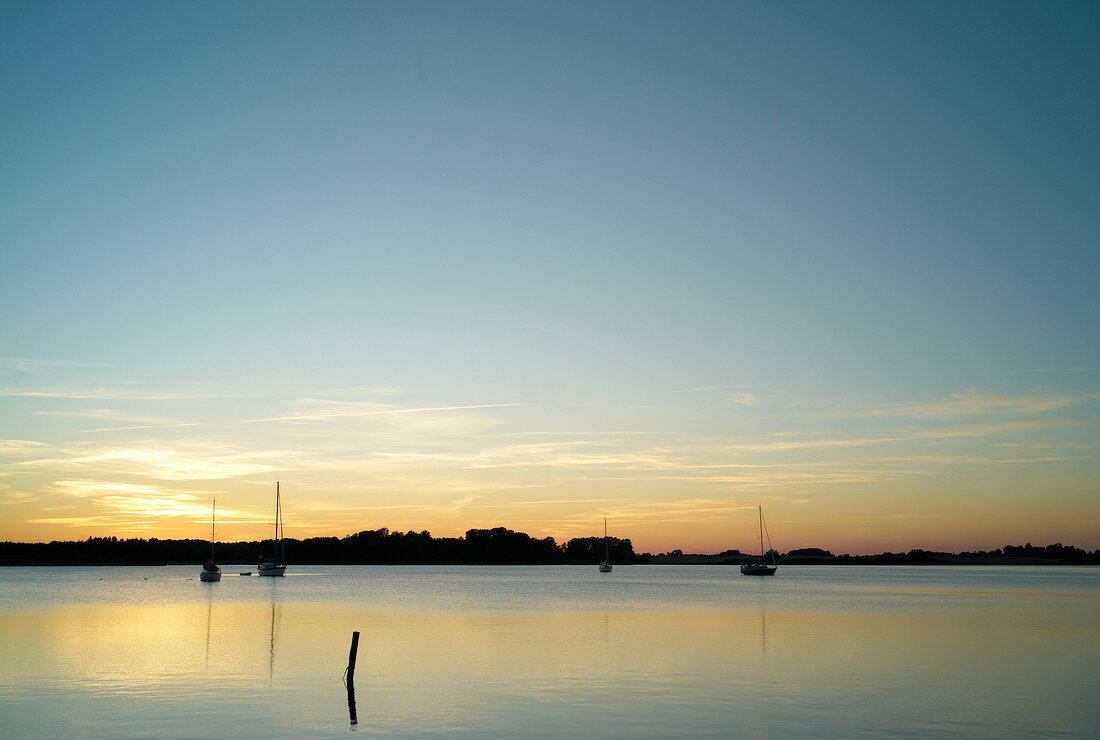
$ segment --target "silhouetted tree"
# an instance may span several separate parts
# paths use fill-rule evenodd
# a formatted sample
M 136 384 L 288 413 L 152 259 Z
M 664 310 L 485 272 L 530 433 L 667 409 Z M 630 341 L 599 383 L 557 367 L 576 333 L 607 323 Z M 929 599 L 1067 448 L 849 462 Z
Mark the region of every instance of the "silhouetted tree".
M 602 561 L 605 554 L 604 537 L 599 537 L 573 538 L 567 542 L 564 547 L 565 562 L 572 564 L 594 564 Z M 631 540 L 608 537 L 607 542 L 607 548 L 612 563 L 628 564 L 635 562 L 635 556 Z

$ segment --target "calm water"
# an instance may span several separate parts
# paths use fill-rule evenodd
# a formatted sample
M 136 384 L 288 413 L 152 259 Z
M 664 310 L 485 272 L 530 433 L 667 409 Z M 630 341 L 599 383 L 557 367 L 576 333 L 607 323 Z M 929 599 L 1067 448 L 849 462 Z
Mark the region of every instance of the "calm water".
M 201 583 L 195 567 L 0 568 L 0 737 L 310 737 L 377 736 L 684 737 L 1100 737 L 1100 568 L 782 567 L 776 578 L 754 579 L 722 566 L 618 566 L 610 576 L 590 567 L 294 567 L 282 579 L 236 576 L 251 566 L 227 566 L 221 583 Z M 355 682 L 358 724 L 351 727 L 344 675 L 353 630 L 361 631 Z

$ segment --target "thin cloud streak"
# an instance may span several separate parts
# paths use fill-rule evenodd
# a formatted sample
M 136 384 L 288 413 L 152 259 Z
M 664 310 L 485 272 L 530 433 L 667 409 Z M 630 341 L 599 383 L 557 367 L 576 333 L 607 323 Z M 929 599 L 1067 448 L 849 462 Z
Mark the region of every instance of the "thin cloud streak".
M 49 449 L 53 446 L 39 441 L 9 439 L 0 440 L 0 455 L 11 456 L 38 454 L 47 449 Z
M 62 496 L 75 498 L 101 509 L 107 509 L 107 513 L 76 517 L 63 517 L 30 519 L 28 523 L 62 523 L 78 526 L 91 522 L 106 520 L 124 520 L 128 524 L 154 524 L 160 520 L 181 518 L 206 522 L 210 512 L 207 494 L 115 481 L 76 479 L 56 481 L 53 486 Z M 219 518 L 222 524 L 257 524 L 269 522 L 270 518 L 266 513 L 243 512 L 231 507 L 222 506 L 219 510 Z
M 931 419 L 967 415 L 1003 413 L 1036 414 L 1064 408 L 1074 405 L 1073 399 L 1035 396 L 1020 397 L 985 395 L 974 393 L 955 393 L 948 399 L 937 401 L 892 404 L 866 409 L 863 413 L 868 416 L 894 416 L 912 418 L 926 418 Z
M 15 491 L 5 490 L 0 493 L 0 505 L 23 504 L 32 503 L 39 500 L 39 496 L 21 491 Z
M 262 397 L 258 394 L 242 394 L 178 392 L 159 392 L 143 390 L 127 391 L 101 387 L 99 388 L 73 391 L 57 390 L 34 390 L 0 389 L 0 396 L 5 397 L 44 398 L 82 400 L 164 401 L 216 399 L 237 399 Z
M 1063 457 L 1033 457 L 1001 458 L 977 455 L 908 455 L 906 456 L 888 456 L 872 458 L 872 462 L 879 464 L 906 463 L 926 463 L 940 465 L 1011 465 L 1064 462 L 1070 458 Z
M 948 429 L 932 430 L 911 435 L 919 439 L 965 437 L 982 437 L 1021 433 L 1066 427 L 1075 427 L 1095 425 L 1098 421 L 1066 418 L 1043 418 L 1030 420 L 967 424 Z
M 202 422 L 183 422 L 179 423 L 159 424 L 114 427 L 107 427 L 81 430 L 77 433 L 84 434 L 92 434 L 140 430 L 177 428 L 203 426 Z
M 51 456 L 13 462 L 10 466 L 20 469 L 31 469 L 55 471 L 93 471 L 144 477 L 156 480 L 219 480 L 273 472 L 279 468 L 270 461 L 292 459 L 296 453 L 292 451 L 240 451 L 226 452 L 221 445 L 215 450 L 209 445 L 198 443 L 185 443 L 174 447 L 139 447 L 117 446 L 97 449 L 80 446 L 74 449 L 50 448 Z
M 32 414 L 40 416 L 86 418 L 123 422 L 143 423 L 147 424 L 164 423 L 166 419 L 131 415 L 112 409 L 86 409 L 67 411 L 33 411 Z
M 83 368 L 114 368 L 119 366 L 114 364 L 91 361 L 63 360 L 48 360 L 28 358 L 22 358 L 2 357 L 0 361 L 0 369 L 11 370 L 24 373 L 34 373 L 49 369 L 66 368 L 78 369 Z
M 768 384 L 739 384 L 737 385 L 725 385 L 707 386 L 677 389 L 666 391 L 670 394 L 678 394 L 715 391 L 724 390 L 747 389 L 763 388 L 770 387 Z
M 515 402 L 509 403 L 446 406 L 438 407 L 370 409 L 350 409 L 332 412 L 290 415 L 285 416 L 240 420 L 239 423 L 254 423 L 292 421 L 306 421 L 323 420 L 339 418 L 352 418 L 391 415 L 468 410 L 524 406 L 524 403 Z

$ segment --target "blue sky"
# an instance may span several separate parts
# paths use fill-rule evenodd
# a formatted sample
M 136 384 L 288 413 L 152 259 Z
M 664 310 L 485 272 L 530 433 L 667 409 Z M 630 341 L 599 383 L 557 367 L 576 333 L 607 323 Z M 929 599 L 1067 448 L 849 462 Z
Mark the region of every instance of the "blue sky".
M 0 305 L 0 437 L 9 441 L 0 472 L 8 538 L 184 529 L 215 494 L 238 516 L 241 539 L 263 514 L 276 477 L 308 494 L 317 510 L 297 512 L 305 535 L 386 526 L 446 533 L 498 522 L 561 537 L 617 513 L 624 534 L 649 547 L 715 548 L 759 501 L 798 538 L 851 546 L 923 546 L 942 521 L 903 527 L 890 517 L 947 517 L 957 532 L 943 546 L 995 545 L 1027 534 L 1035 497 L 1048 501 L 1060 526 L 1031 536 L 1080 541 L 1098 531 L 1096 410 L 1100 392 L 1098 146 L 1100 11 L 1094 3 L 4 3 L 0 8 Z M 102 459 L 141 459 L 151 451 L 195 473 L 181 482 L 158 467 L 102 467 Z M 968 541 L 965 526 L 993 505 L 1013 513 L 998 530 L 985 521 Z M 838 528 L 856 512 L 875 518 L 861 534 Z M 687 521 L 676 542 L 655 533 L 676 515 Z M 212 463 L 213 450 L 234 450 L 243 468 Z M 765 471 L 746 479 L 727 466 L 750 463 Z M 768 460 L 742 459 L 769 444 Z

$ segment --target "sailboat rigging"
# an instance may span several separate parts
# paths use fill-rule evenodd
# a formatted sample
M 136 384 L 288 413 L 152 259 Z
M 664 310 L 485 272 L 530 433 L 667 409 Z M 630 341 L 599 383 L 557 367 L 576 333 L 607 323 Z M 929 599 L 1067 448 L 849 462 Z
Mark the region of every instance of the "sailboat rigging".
M 211 552 L 209 561 L 204 565 L 199 577 L 201 581 L 213 582 L 221 580 L 221 572 L 219 567 L 214 560 L 215 530 L 215 521 L 216 499 L 212 504 L 211 533 Z
M 258 567 L 258 574 L 262 576 L 283 576 L 286 568 L 285 555 L 285 547 L 283 543 L 283 532 L 279 484 L 277 481 L 276 493 L 275 526 L 272 557 L 265 559 L 262 555 Z
M 603 573 L 612 572 L 612 566 L 610 562 L 606 517 L 605 517 L 604 522 L 605 536 L 604 534 L 605 555 L 604 559 L 599 565 L 599 572 Z
M 760 561 L 755 563 L 745 563 L 740 566 L 740 570 L 743 575 L 760 576 L 770 576 L 775 574 L 777 569 L 777 565 L 775 561 L 774 551 L 771 546 L 769 534 L 768 539 L 768 551 L 772 556 L 772 564 L 764 562 L 765 552 L 763 546 L 766 529 L 762 514 L 762 506 L 758 506 L 759 521 L 760 557 Z

